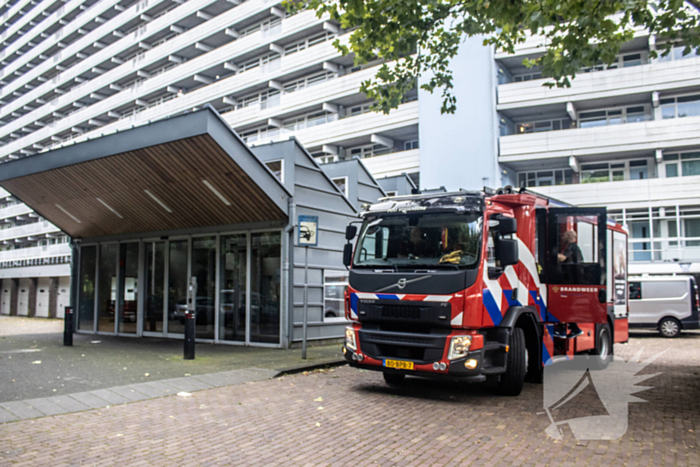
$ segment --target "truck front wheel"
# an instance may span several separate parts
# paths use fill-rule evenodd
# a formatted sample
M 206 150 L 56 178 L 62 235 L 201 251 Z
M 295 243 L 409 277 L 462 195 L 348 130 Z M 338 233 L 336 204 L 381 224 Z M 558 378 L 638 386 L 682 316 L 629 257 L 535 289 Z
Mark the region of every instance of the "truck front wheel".
M 503 395 L 512 396 L 516 396 L 520 394 L 522 390 L 527 369 L 527 358 L 524 331 L 520 328 L 513 328 L 506 360 L 506 372 L 502 374 L 497 387 L 499 393 Z

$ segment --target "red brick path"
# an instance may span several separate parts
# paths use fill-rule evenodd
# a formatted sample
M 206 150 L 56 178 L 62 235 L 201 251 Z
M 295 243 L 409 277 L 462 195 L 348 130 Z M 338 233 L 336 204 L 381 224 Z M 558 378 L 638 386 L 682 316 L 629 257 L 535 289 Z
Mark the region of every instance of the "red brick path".
M 199 392 L 188 398 L 168 397 L 98 410 L 0 425 L 0 465 L 272 465 L 553 465 L 572 466 L 663 465 L 700 466 L 700 374 L 700 334 L 687 334 L 682 339 L 670 340 L 645 335 L 634 338 L 630 344 L 616 347 L 617 354 L 627 358 L 643 346 L 645 356 L 671 348 L 644 372 L 664 372 L 643 384 L 656 387 L 637 395 L 650 402 L 630 404 L 629 432 L 620 440 L 577 442 L 568 430 L 563 441 L 554 441 L 543 433 L 549 421 L 542 412 L 542 386 L 528 384 L 522 395 L 515 398 L 496 397 L 488 387 L 428 382 L 411 378 L 399 391 L 386 387 L 379 373 L 359 371 L 345 367 L 323 373 L 294 376 Z M 578 404 L 582 415 L 587 414 L 585 404 Z

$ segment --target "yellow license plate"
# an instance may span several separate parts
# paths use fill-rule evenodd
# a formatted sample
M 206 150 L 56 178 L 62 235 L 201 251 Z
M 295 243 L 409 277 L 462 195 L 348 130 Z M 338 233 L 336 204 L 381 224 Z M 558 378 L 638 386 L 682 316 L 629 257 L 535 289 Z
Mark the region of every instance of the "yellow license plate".
M 414 370 L 414 363 L 409 361 L 389 360 L 388 359 L 384 361 L 384 366 L 390 368 L 400 369 L 405 370 Z

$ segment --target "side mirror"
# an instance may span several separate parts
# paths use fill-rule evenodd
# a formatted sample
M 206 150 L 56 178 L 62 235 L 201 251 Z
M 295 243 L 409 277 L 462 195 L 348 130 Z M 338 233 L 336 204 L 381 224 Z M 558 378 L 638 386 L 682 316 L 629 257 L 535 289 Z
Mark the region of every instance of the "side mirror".
M 350 243 L 346 243 L 344 247 L 343 254 L 343 264 L 347 267 L 349 267 L 352 261 L 353 247 L 354 246 Z M 517 243 L 516 246 L 517 248 Z
M 500 239 L 496 245 L 495 258 L 502 268 L 511 265 L 515 265 L 519 262 L 518 249 L 518 244 L 517 240 L 511 239 Z
M 356 235 L 357 231 L 357 227 L 354 225 L 347 225 L 345 233 L 345 237 L 347 241 L 351 241 Z
M 517 221 L 515 218 L 507 217 L 499 217 L 499 223 L 498 227 L 500 235 L 508 235 L 517 233 Z

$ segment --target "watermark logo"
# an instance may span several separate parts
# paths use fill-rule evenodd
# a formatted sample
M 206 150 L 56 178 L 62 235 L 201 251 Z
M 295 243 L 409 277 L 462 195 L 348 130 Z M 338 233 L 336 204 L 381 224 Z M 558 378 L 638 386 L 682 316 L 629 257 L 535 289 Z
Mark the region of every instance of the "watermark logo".
M 660 373 L 636 375 L 665 352 L 664 351 L 641 362 L 642 348 L 627 362 L 620 357 L 612 356 L 607 365 L 602 365 L 598 356 L 578 355 L 571 359 L 550 361 L 544 370 L 543 401 L 545 412 L 551 422 L 545 431 L 551 438 L 559 440 L 563 438 L 563 426 L 567 424 L 577 440 L 609 440 L 618 439 L 626 433 L 628 426 L 628 404 L 632 402 L 647 402 L 632 395 L 651 388 L 654 386 L 636 386 L 640 383 L 660 374 Z

